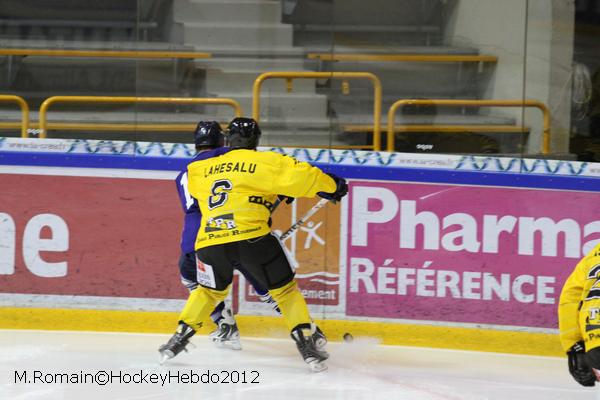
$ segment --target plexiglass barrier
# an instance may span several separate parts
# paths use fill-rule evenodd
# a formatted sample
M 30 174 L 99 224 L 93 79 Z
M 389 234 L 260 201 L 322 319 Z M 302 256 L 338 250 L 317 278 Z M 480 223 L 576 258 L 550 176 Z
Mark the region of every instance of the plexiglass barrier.
M 32 110 L 30 135 L 39 134 L 37 111 L 44 100 L 53 96 L 220 97 L 236 99 L 249 116 L 253 101 L 252 84 L 259 75 L 275 71 L 318 72 L 358 72 L 376 75 L 382 84 L 382 105 L 379 116 L 373 116 L 373 93 L 368 82 L 346 82 L 322 77 L 295 82 L 293 93 L 288 93 L 285 82 L 270 81 L 262 87 L 262 122 L 265 144 L 331 148 L 373 149 L 382 136 L 372 133 L 388 125 L 387 112 L 394 102 L 401 99 L 494 100 L 506 99 L 539 101 L 550 109 L 551 150 L 544 158 L 594 160 L 600 148 L 596 143 L 598 58 L 593 33 L 599 19 L 596 0 L 576 1 L 510 0 L 501 3 L 491 0 L 377 0 L 374 4 L 360 1 L 274 0 L 220 4 L 201 4 L 190 1 L 151 0 L 58 2 L 49 11 L 40 0 L 12 1 L 0 23 L 0 94 L 22 96 Z M 395 151 L 419 153 L 492 154 L 515 156 L 540 156 L 545 134 L 541 120 L 528 107 L 452 108 L 431 104 L 403 107 L 399 116 L 407 129 L 397 134 Z M 126 123 L 130 125 L 160 123 L 195 123 L 204 118 L 227 123 L 231 116 L 211 105 L 172 105 L 113 104 L 97 110 L 84 106 L 58 108 L 60 122 L 78 124 Z M 190 134 L 153 131 L 102 132 L 91 129 L 87 132 L 55 131 L 50 137 L 114 139 L 190 142 Z M 22 117 L 6 104 L 1 104 L 2 132 L 7 136 L 21 135 L 15 127 Z

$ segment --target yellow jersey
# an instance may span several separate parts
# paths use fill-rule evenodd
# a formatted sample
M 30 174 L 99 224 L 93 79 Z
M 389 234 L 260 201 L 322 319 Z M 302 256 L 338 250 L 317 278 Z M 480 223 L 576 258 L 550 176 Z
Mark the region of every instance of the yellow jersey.
M 299 162 L 291 157 L 272 152 L 261 152 L 245 149 L 234 149 L 220 156 L 193 162 L 188 165 L 188 187 L 190 195 L 197 199 L 202 216 L 201 225 L 195 243 L 195 250 L 214 245 L 250 239 L 265 235 L 271 231 L 268 223 L 271 213 L 271 208 L 278 194 L 294 197 L 313 197 L 319 192 L 333 193 L 336 189 L 335 181 L 319 169 L 305 162 Z
M 587 351 L 600 346 L 600 243 L 580 261 L 566 281 L 562 289 L 558 309 L 560 340 L 563 348 L 566 352 L 577 342 L 583 340 Z

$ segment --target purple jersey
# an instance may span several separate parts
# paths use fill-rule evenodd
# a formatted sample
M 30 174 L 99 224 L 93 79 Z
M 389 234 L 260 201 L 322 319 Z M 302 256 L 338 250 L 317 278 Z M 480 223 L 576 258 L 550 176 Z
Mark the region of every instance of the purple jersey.
M 201 219 L 201 215 L 197 200 L 190 196 L 188 189 L 187 166 L 186 169 L 180 172 L 176 179 L 176 184 L 179 197 L 182 207 L 185 213 L 184 224 L 181 239 L 181 251 L 184 253 L 190 253 L 195 251 L 194 247 L 197 234 L 200 227 Z M 219 156 L 228 152 L 229 148 L 223 147 L 204 151 L 197 154 L 189 163 L 193 162 Z

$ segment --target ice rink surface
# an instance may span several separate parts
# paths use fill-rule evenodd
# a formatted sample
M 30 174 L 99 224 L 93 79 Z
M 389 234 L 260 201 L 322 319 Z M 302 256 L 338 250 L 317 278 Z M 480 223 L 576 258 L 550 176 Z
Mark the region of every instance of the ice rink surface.
M 329 370 L 321 373 L 311 373 L 300 357 L 291 339 L 242 339 L 243 351 L 216 349 L 204 335 L 192 338 L 196 348 L 159 366 L 157 347 L 168 340 L 169 335 L 7 330 L 0 330 L 0 400 L 57 399 L 81 400 L 110 399 L 170 399 L 177 400 L 194 399 L 303 400 L 390 399 L 413 400 L 572 400 L 599 399 L 596 388 L 583 388 L 576 384 L 567 372 L 566 359 L 394 346 L 381 346 L 367 339 L 358 339 L 351 343 L 329 343 Z M 239 383 L 201 383 L 208 378 Z M 108 378 L 102 371 L 113 376 L 111 384 L 99 385 Z

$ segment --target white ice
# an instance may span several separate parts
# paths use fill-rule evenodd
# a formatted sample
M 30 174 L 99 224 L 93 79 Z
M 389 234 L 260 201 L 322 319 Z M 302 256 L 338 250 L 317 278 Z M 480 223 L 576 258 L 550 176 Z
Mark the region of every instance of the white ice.
M 385 399 L 414 400 L 571 400 L 597 399 L 597 388 L 582 388 L 572 380 L 567 370 L 566 359 L 545 357 L 379 345 L 369 340 L 356 340 L 352 343 L 330 343 L 329 371 L 312 374 L 300 358 L 291 339 L 275 339 L 243 338 L 243 351 L 216 349 L 204 335 L 191 339 L 197 347 L 159 366 L 157 347 L 168 340 L 169 335 L 9 330 L 0 330 L 0 399 L 20 400 L 45 399 L 93 400 L 98 399 L 163 399 L 184 400 L 188 399 L 307 400 Z M 241 383 L 184 383 L 172 378 L 170 382 L 144 383 L 117 383 L 118 377 L 104 387 L 90 381 L 98 370 L 122 377 L 123 381 L 157 378 L 179 374 L 181 379 L 198 379 L 205 372 L 239 379 Z M 71 382 L 60 383 L 60 374 L 69 374 Z M 73 383 L 85 375 L 88 383 Z M 244 370 L 247 383 L 242 383 Z M 56 381 L 47 384 L 39 381 Z M 33 383 L 20 382 L 26 379 Z

